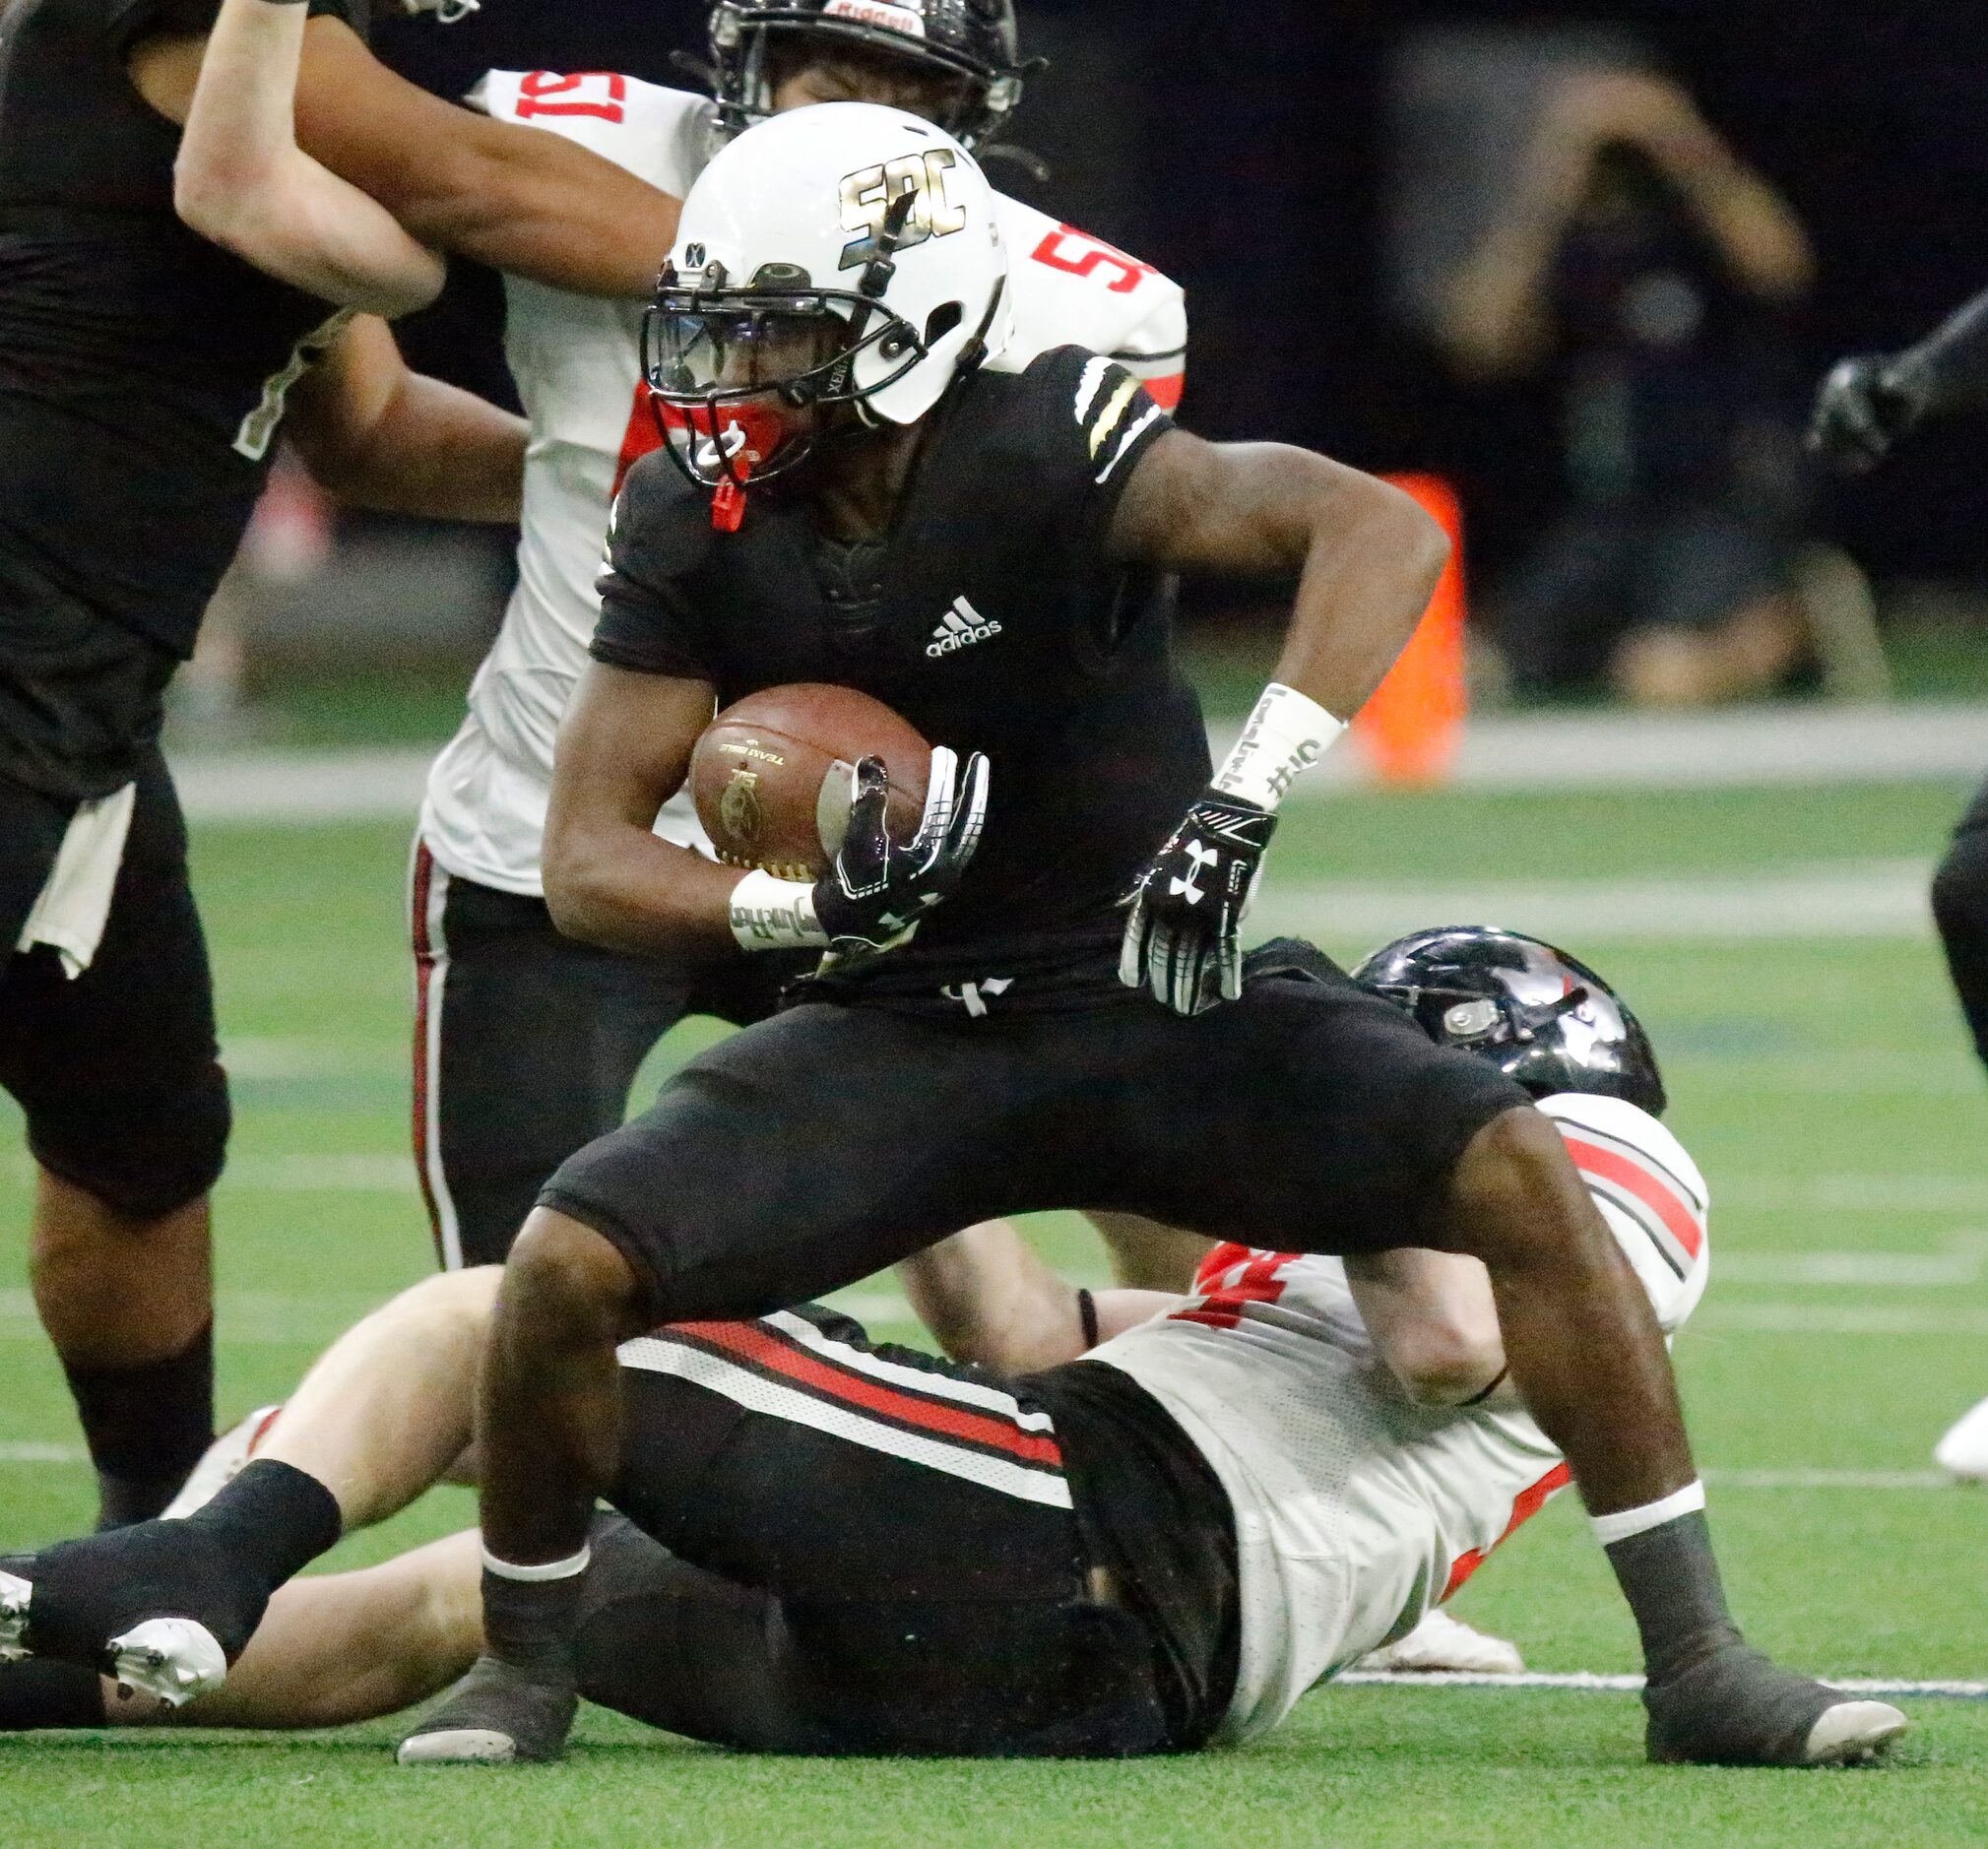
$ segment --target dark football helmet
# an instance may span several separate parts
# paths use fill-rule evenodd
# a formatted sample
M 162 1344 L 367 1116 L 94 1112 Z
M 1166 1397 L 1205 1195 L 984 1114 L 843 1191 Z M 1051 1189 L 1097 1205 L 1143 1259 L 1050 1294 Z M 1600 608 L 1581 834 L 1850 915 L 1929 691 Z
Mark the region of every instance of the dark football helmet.
M 1536 1097 L 1570 1091 L 1622 1098 L 1654 1116 L 1662 1116 L 1667 1101 L 1655 1055 L 1642 1026 L 1610 987 L 1588 966 L 1536 938 L 1487 926 L 1455 926 L 1419 931 L 1376 951 L 1351 972 L 1354 979 L 1405 1008 L 1436 1042 L 1483 1055 Z
M 1041 66 L 1020 61 L 1013 0 L 720 0 L 709 14 L 708 35 L 719 125 L 726 134 L 738 132 L 771 113 L 772 87 L 768 44 L 778 32 L 835 36 L 967 80 L 969 101 L 940 125 L 969 148 L 994 136 L 1007 122 L 1020 102 L 1025 76 Z

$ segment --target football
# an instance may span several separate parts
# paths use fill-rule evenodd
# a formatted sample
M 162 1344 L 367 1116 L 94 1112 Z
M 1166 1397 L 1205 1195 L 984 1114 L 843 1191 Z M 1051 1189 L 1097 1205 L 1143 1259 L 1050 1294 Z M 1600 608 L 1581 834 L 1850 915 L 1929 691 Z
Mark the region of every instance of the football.
M 859 691 L 826 684 L 790 684 L 750 694 L 719 714 L 696 744 L 688 776 L 698 815 L 721 860 L 732 864 L 759 867 L 788 878 L 816 878 L 832 861 L 847 821 L 851 772 L 858 759 L 872 754 L 884 759 L 890 782 L 889 827 L 900 840 L 916 829 L 924 806 L 930 745 L 892 709 Z

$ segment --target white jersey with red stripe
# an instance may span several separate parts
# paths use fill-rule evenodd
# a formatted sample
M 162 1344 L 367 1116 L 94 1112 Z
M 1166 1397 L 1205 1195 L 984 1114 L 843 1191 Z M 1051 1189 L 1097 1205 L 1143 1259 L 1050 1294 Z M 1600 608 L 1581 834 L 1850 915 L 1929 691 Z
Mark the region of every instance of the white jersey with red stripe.
M 1171 1413 L 1222 1480 L 1236 1514 L 1243 1630 L 1237 1690 L 1220 1739 L 1245 1740 L 1272 1727 L 1314 1683 L 1405 1633 L 1467 1579 L 1488 1553 L 1570 1480 L 1564 1460 L 1528 1416 L 1512 1411 L 1420 1408 L 1409 1401 L 1374 1350 L 1338 1259 L 1248 1250 L 1222 1245 L 1202 1265 L 1195 1298 L 1091 1353 L 1131 1375 Z M 1702 1292 L 1707 1261 L 1704 1181 L 1679 1142 L 1654 1118 L 1621 1100 L 1567 1094 L 1547 1100 L 1603 1215 L 1649 1291 L 1667 1334 L 1685 1319 Z
M 660 440 L 640 383 L 641 303 L 596 300 L 508 277 L 505 350 L 530 425 L 517 583 L 496 641 L 473 681 L 465 723 L 431 769 L 421 819 L 422 838 L 448 872 L 502 890 L 534 896 L 542 893 L 541 853 L 557 725 L 584 664 L 600 608 L 596 590 L 612 495 L 626 467 Z M 1017 333 L 994 365 L 1017 372 L 1049 349 L 1076 344 L 1118 358 L 1169 409 L 1179 400 L 1187 339 L 1183 290 L 1151 267 L 1004 195 L 996 197 L 1010 262 Z M 715 150 L 708 98 L 621 75 L 492 72 L 479 86 L 472 99 L 493 117 L 550 130 L 574 140 L 680 199 Z M 686 797 L 678 795 L 659 817 L 658 832 L 686 846 L 709 848 Z

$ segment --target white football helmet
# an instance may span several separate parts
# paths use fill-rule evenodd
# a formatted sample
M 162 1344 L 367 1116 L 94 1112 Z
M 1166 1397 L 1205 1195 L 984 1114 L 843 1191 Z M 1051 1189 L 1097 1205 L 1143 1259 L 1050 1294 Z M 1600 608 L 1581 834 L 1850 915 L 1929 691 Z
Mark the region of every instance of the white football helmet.
M 992 189 L 969 152 L 943 130 L 899 110 L 864 103 L 832 103 L 790 111 L 749 129 L 720 152 L 691 188 L 644 331 L 644 371 L 674 459 L 695 483 L 736 489 L 791 468 L 808 453 L 820 421 L 816 408 L 850 403 L 866 422 L 914 423 L 936 405 L 957 377 L 1002 351 L 1011 328 L 1006 260 Z

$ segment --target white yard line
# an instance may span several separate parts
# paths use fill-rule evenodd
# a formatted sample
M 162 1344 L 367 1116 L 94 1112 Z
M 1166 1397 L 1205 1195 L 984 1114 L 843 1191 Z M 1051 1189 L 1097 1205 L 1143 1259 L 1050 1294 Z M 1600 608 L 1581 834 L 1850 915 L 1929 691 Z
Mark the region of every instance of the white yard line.
M 1824 705 L 1673 715 L 1619 712 L 1481 716 L 1467 727 L 1450 782 L 1457 790 L 1498 792 L 1627 788 L 1805 787 L 1978 776 L 1988 764 L 1988 704 L 1928 702 L 1887 707 Z M 202 822 L 300 823 L 360 819 L 413 820 L 418 808 L 432 750 L 417 748 L 175 754 L 174 771 L 188 815 Z M 1327 800 L 1368 781 L 1357 743 L 1334 753 L 1292 794 L 1300 803 Z M 1216 720 L 1209 730 L 1218 762 L 1233 742 L 1239 721 Z
M 1580 944 L 1609 940 L 1730 942 L 1779 938 L 1919 940 L 1933 933 L 1927 890 L 1932 862 L 1904 859 L 1808 863 L 1756 874 L 1582 880 L 1375 882 L 1354 878 L 1279 883 L 1274 863 L 1249 924 L 1252 935 L 1297 934 L 1367 943 L 1438 924 L 1490 924 Z
M 1631 1693 L 1640 1691 L 1644 1679 L 1634 1675 L 1523 1673 L 1511 1676 L 1455 1672 L 1398 1672 L 1349 1671 L 1335 1679 L 1330 1688 L 1354 1687 L 1517 1689 L 1583 1692 Z M 1988 1682 L 1897 1679 L 1826 1676 L 1820 1679 L 1846 1693 L 1882 1698 L 1934 1698 L 1988 1699 Z

